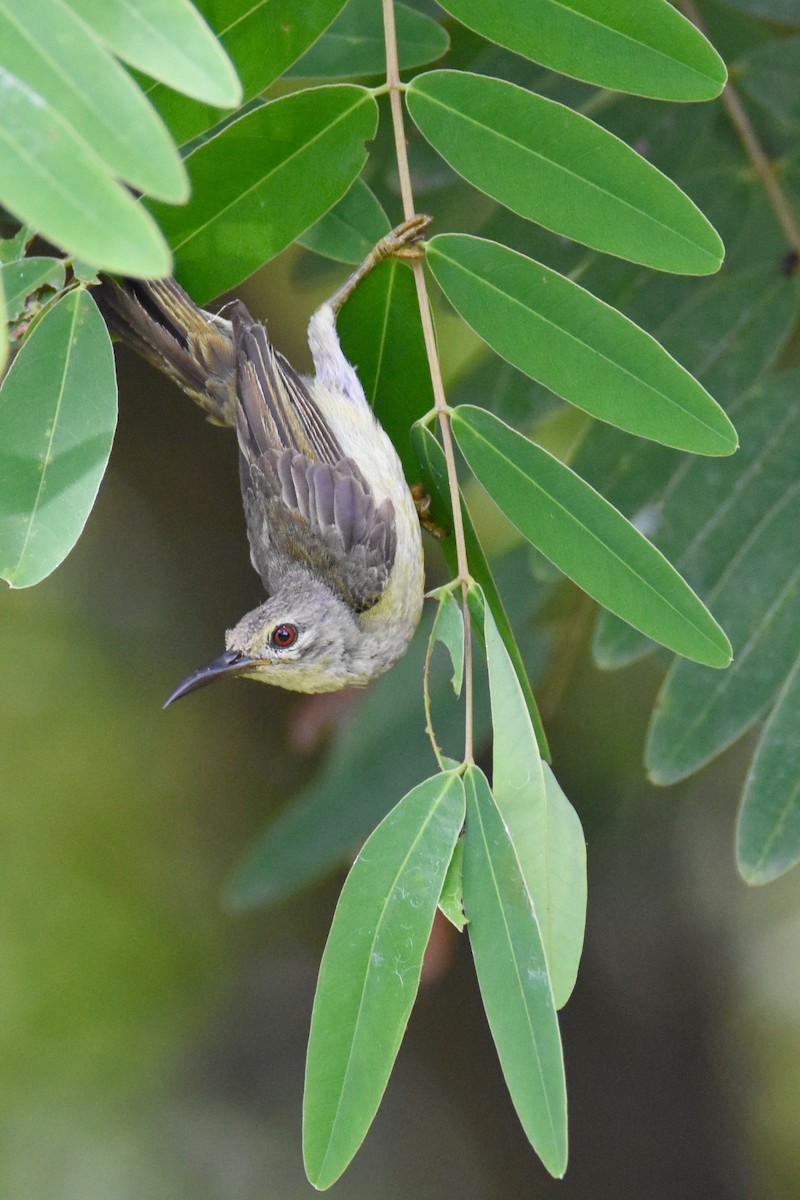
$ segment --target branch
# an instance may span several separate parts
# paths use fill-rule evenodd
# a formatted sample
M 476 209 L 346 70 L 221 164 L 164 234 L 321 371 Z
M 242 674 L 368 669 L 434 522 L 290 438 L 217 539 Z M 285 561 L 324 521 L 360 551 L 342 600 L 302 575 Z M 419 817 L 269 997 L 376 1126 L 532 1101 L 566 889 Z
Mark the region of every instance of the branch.
M 419 260 L 412 263 L 436 410 L 441 430 L 452 507 L 459 580 L 461 586 L 465 641 L 465 736 L 464 759 L 470 763 L 473 755 L 473 696 L 471 628 L 467 594 L 469 575 L 454 447 L 431 315 L 423 263 Z M 393 0 L 382 0 L 383 6 L 386 58 L 386 81 L 390 102 L 400 188 L 405 220 L 413 217 L 415 212 L 404 125 Z

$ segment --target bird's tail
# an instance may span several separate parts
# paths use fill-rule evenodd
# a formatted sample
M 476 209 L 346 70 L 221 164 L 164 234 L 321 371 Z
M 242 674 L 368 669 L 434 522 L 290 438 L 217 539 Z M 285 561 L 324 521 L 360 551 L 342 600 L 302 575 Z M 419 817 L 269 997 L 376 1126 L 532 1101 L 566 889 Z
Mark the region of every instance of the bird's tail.
M 114 280 L 102 276 L 102 281 L 92 292 L 109 328 L 143 357 L 173 380 L 205 411 L 213 423 L 230 426 L 236 425 L 236 355 L 230 322 L 199 308 L 173 278 L 148 281 L 130 279 Z

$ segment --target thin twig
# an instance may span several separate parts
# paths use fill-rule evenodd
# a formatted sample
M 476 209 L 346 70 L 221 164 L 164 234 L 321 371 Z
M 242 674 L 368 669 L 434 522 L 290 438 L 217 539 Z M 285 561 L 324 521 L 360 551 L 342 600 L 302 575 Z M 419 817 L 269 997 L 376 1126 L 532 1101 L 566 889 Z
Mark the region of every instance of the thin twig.
M 767 156 L 733 85 L 728 81 L 720 97 L 722 103 L 749 159 L 761 182 L 791 249 L 800 256 L 800 224 L 776 177 L 774 167 Z M 678 0 L 679 6 L 687 17 L 701 32 L 705 33 L 701 16 L 692 0 Z
M 469 577 L 459 488 L 453 441 L 422 261 L 412 263 L 435 405 L 441 430 L 453 516 L 453 528 L 462 598 L 465 640 L 465 737 L 464 760 L 470 763 L 473 755 L 473 694 L 471 629 L 467 594 Z M 386 51 L 386 81 L 389 94 L 400 188 L 405 219 L 410 219 L 415 212 L 404 125 L 393 0 L 382 0 Z

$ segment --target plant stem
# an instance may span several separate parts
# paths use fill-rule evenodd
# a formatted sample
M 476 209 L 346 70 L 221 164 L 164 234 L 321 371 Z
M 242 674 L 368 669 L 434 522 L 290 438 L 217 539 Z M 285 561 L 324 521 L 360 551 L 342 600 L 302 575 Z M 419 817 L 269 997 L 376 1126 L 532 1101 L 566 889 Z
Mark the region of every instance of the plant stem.
M 467 593 L 469 576 L 454 448 L 422 260 L 412 263 L 435 405 L 441 430 L 453 516 L 453 527 L 462 600 L 465 641 L 465 734 L 464 760 L 471 763 L 473 754 L 473 694 L 471 629 Z M 382 0 L 386 51 L 386 84 L 389 95 L 399 180 L 405 220 L 414 217 L 415 211 L 404 125 L 394 12 L 394 0 Z
M 721 95 L 720 99 L 751 163 L 762 184 L 792 251 L 800 256 L 800 228 L 793 209 L 778 182 L 773 165 L 767 156 L 734 87 L 728 81 Z M 705 32 L 701 18 L 693 0 L 678 0 L 678 6 L 701 32 Z

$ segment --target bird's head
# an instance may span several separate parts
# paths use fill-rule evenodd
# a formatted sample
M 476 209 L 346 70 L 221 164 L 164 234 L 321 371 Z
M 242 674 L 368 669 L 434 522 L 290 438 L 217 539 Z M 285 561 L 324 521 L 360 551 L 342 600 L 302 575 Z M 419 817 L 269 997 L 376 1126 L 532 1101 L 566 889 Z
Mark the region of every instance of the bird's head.
M 362 634 L 357 615 L 337 594 L 307 571 L 299 571 L 289 577 L 275 595 L 246 615 L 226 634 L 226 652 L 188 677 L 169 697 L 167 704 L 220 678 L 239 676 L 255 679 L 291 690 L 310 693 L 332 691 L 348 686 L 366 683 L 374 672 L 364 660 Z

